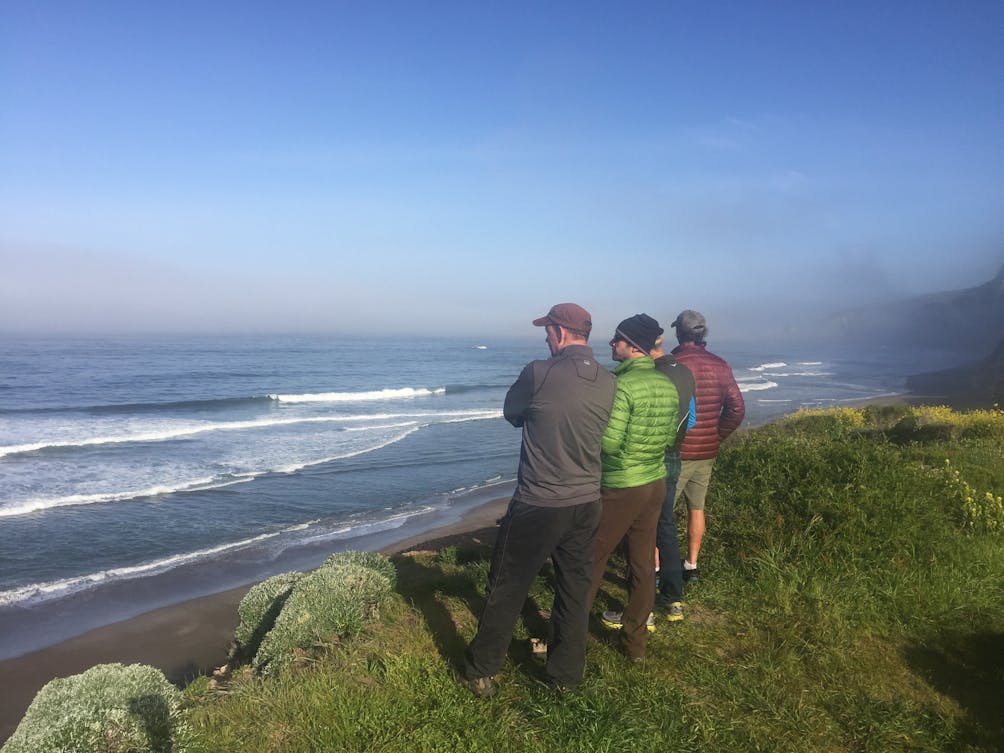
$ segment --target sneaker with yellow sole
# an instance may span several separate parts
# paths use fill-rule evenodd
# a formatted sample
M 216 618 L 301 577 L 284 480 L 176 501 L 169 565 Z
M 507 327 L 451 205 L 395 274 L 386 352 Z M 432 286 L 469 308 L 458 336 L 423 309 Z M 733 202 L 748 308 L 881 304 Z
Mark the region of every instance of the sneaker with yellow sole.
M 622 629 L 623 625 L 622 619 L 623 617 L 623 612 L 608 611 L 603 612 L 601 621 L 605 628 L 616 630 Z M 646 629 L 650 632 L 654 633 L 656 629 L 655 622 L 654 613 L 650 613 L 646 622 Z

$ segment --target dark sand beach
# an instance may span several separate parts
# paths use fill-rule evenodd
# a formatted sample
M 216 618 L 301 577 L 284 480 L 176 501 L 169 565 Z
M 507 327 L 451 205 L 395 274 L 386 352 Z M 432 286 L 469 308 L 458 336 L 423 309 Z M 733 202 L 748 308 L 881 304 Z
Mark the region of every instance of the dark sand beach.
M 170 680 L 180 685 L 225 663 L 230 642 L 237 624 L 237 608 L 249 585 L 147 612 L 133 618 L 95 629 L 53 646 L 0 662 L 0 686 L 3 690 L 3 700 L 0 706 L 0 743 L 6 740 L 13 732 L 38 690 L 54 678 L 70 676 L 102 663 L 141 663 L 160 668 Z M 430 530 L 385 546 L 380 551 L 387 555 L 419 548 L 441 548 L 467 537 L 493 537 L 496 520 L 505 512 L 507 497 L 491 501 L 467 511 L 458 522 Z

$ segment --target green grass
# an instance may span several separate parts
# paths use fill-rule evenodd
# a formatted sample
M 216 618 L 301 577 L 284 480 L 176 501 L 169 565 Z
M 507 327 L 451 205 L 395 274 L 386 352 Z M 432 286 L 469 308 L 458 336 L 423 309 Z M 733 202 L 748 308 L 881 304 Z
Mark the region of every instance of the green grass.
M 360 634 L 265 679 L 243 670 L 213 689 L 205 679 L 188 687 L 188 721 L 200 751 L 615 751 L 994 751 L 1004 749 L 1004 520 L 994 503 L 1004 488 L 1004 411 L 960 414 L 941 409 L 873 408 L 806 412 L 736 438 L 722 453 L 709 494 L 708 532 L 702 552 L 702 583 L 686 594 L 684 622 L 661 625 L 650 639 L 648 661 L 639 667 L 625 663 L 601 627 L 590 631 L 585 682 L 577 693 L 559 696 L 539 683 L 541 673 L 525 639 L 544 635 L 552 574 L 545 570 L 532 590 L 495 698 L 481 701 L 457 684 L 454 675 L 476 626 L 491 549 L 474 541 L 444 550 L 395 557 L 398 597 Z M 622 560 L 614 558 L 593 613 L 623 604 Z

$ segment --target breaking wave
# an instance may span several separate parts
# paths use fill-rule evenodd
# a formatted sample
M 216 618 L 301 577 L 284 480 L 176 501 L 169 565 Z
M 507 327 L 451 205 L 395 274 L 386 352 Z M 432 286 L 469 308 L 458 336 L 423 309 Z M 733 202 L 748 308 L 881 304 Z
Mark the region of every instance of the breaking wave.
M 435 423 L 437 418 L 449 423 L 497 418 L 503 414 L 500 410 L 472 410 L 368 414 L 337 416 L 315 416 L 295 418 L 266 418 L 241 421 L 209 422 L 183 425 L 161 430 L 46 441 L 13 445 L 0 446 L 0 457 L 27 453 L 114 444 L 158 442 L 177 440 L 211 432 L 235 431 L 307 424 L 348 424 L 376 420 L 384 421 L 389 420 L 411 419 L 422 424 Z
M 742 393 L 772 389 L 778 387 L 778 383 L 767 380 L 769 381 L 757 382 L 739 382 L 738 385 Z
M 335 392 L 292 394 L 271 394 L 267 396 L 271 399 L 283 403 L 301 403 L 316 402 L 335 403 L 417 398 L 442 395 L 446 393 L 446 387 L 429 388 L 414 388 L 387 389 L 362 392 Z
M 340 454 L 317 458 L 241 474 L 233 474 L 212 478 L 204 478 L 171 485 L 156 486 L 144 489 L 84 495 L 72 495 L 61 497 L 28 500 L 0 509 L 0 518 L 21 516 L 57 508 L 126 501 L 165 496 L 174 494 L 224 488 L 239 483 L 244 483 L 271 474 L 291 474 L 305 468 L 354 457 L 381 449 L 400 441 L 421 427 L 417 425 L 412 425 L 385 441 Z

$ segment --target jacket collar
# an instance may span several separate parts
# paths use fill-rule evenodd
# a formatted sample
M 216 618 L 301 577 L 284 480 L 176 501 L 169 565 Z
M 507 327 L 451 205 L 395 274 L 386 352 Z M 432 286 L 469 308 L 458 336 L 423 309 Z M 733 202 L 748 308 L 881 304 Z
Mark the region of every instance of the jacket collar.
M 700 352 L 706 350 L 706 344 L 702 344 L 700 345 L 696 343 L 688 341 L 679 345 L 670 352 L 674 355 L 691 352 Z
M 616 365 L 612 371 L 613 374 L 620 375 L 629 371 L 641 369 L 643 370 L 655 368 L 653 359 L 649 356 L 642 356 L 625 360 Z
M 582 344 L 570 344 L 563 349 L 554 357 L 569 356 L 577 356 L 595 359 L 591 346 Z

